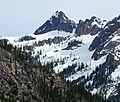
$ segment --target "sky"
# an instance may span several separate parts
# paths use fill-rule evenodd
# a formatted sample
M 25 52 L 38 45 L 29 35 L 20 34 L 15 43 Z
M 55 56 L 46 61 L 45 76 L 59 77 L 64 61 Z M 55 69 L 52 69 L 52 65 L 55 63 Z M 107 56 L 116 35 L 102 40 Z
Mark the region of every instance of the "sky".
M 68 15 L 72 18 L 78 21 L 79 20 L 81 19 L 84 20 L 91 17 L 91 16 L 95 16 L 102 19 L 110 20 L 119 15 L 120 15 L 120 8 L 119 3 L 120 5 L 120 0 L 0 0 L 0 36 L 15 36 L 22 35 L 30 33 L 32 33 L 39 27 L 48 19 L 58 10 L 62 10 L 64 13 Z

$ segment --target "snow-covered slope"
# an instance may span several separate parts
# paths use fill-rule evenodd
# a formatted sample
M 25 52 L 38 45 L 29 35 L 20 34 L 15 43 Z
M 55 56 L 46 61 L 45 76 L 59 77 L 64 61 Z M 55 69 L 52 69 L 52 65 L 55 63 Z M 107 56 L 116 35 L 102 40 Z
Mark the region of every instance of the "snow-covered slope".
M 120 90 L 117 89 L 119 89 L 120 77 L 119 73 L 120 71 L 120 60 L 119 62 L 120 56 L 120 24 L 119 19 L 120 21 L 120 16 L 115 18 L 107 23 L 104 19 L 103 21 L 98 18 L 94 16 L 89 19 L 87 19 L 84 21 L 80 20 L 78 24 L 72 19 L 68 17 L 61 11 L 57 11 L 52 17 L 36 30 L 34 34 L 30 34 L 24 35 L 17 37 L 1 37 L 0 39 L 4 39 L 4 38 L 9 40 L 9 42 L 16 46 L 21 47 L 25 50 L 33 52 L 31 53 L 42 62 L 42 64 L 52 63 L 53 68 L 55 72 L 60 74 L 61 75 L 67 80 L 69 80 L 77 84 L 82 83 L 80 82 L 84 83 L 84 87 L 92 93 L 94 94 L 97 93 L 100 95 L 102 95 L 106 98 L 113 100 L 119 95 Z M 115 96 L 114 98 L 112 97 Z

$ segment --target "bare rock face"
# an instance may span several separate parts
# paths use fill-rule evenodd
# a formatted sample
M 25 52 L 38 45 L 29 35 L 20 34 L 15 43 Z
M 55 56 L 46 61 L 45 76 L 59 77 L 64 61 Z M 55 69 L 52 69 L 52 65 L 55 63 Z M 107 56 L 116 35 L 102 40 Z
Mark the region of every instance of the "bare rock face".
M 74 31 L 72 30 L 76 28 L 76 23 L 72 20 L 71 20 L 61 11 L 56 11 L 56 13 L 48 20 L 40 27 L 33 33 L 36 35 L 43 34 L 48 32 L 51 31 L 55 30 L 68 32 L 72 33 Z
M 0 49 L 0 61 L 3 60 L 9 60 L 11 58 L 10 53 L 7 53 L 9 52 L 2 50 L 4 49 Z
M 62 79 L 53 72 L 45 72 L 44 69 L 41 69 L 37 67 L 38 62 L 32 57 L 28 54 L 30 53 L 23 52 L 16 48 L 15 51 L 16 51 L 14 56 L 13 53 L 14 52 L 8 52 L 7 50 L 3 49 L 0 48 L 0 101 L 4 102 L 8 101 L 15 102 L 45 102 L 43 101 L 47 99 L 43 99 L 45 98 L 40 94 L 45 93 L 40 91 L 44 88 L 51 90 L 55 90 L 53 89 L 55 88 L 62 91 L 64 94 L 67 87 L 65 83 Z M 38 89 L 36 88 L 40 89 L 41 86 L 41 90 L 36 90 Z M 31 60 L 31 61 L 27 59 L 30 58 Z M 26 56 L 26 59 L 23 58 Z M 6 47 L 8 47 L 7 44 Z M 13 50 L 15 49 L 13 48 L 12 48 Z M 22 58 L 22 60 L 19 59 Z M 25 60 L 24 61 L 24 62 L 21 61 Z
M 19 42 L 32 40 L 33 40 L 37 39 L 31 36 L 24 36 L 20 38 Z
M 89 34 L 93 35 L 97 34 L 100 30 L 102 26 L 101 22 L 102 24 L 102 22 L 98 17 L 97 19 L 94 15 L 93 17 L 90 18 L 92 19 L 87 19 L 84 21 L 80 20 L 78 26 L 77 24 L 76 32 L 75 30 L 76 35 L 81 36 L 79 35 L 84 35 Z
M 111 40 L 116 36 L 120 37 L 119 36 L 120 24 L 119 19 L 120 21 L 120 16 L 113 19 L 113 20 L 108 22 L 104 28 L 99 32 L 98 36 L 96 36 L 96 37 L 93 41 L 89 48 L 90 51 L 96 50 L 95 51 L 92 57 L 92 58 L 97 59 L 98 59 L 101 57 L 97 58 L 94 56 L 101 56 L 106 55 L 104 54 L 111 52 L 109 51 L 114 52 L 113 49 L 116 49 L 114 48 L 120 44 L 119 39 L 117 40 L 118 39 L 114 40 Z

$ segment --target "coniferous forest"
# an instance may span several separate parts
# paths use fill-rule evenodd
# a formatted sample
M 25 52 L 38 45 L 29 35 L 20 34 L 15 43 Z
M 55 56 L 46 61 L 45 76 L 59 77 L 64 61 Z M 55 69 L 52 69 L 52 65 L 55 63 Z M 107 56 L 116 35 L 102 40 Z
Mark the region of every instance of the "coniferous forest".
M 84 81 L 83 79 L 82 83 L 77 83 L 77 84 L 73 82 L 67 81 L 64 79 L 64 75 L 70 72 L 67 71 L 74 72 L 73 68 L 74 70 L 75 65 L 69 66 L 71 70 L 64 70 L 63 73 L 57 74 L 56 75 L 53 69 L 54 63 L 55 62 L 51 62 L 44 65 L 41 63 L 38 57 L 38 56 L 33 57 L 31 52 L 27 52 L 21 48 L 14 47 L 12 44 L 8 43 L 8 41 L 6 39 L 0 40 L 0 102 L 110 102 L 104 98 L 103 97 L 96 94 L 92 94 L 86 90 L 85 89 L 83 85 Z M 80 68 L 84 66 L 82 64 L 82 66 Z

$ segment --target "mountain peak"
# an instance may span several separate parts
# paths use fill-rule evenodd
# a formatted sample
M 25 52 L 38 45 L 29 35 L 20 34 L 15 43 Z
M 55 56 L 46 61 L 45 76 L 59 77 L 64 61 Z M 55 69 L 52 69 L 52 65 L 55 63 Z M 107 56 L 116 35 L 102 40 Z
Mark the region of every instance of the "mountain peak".
M 63 11 L 56 11 L 55 14 L 57 16 L 61 15 L 65 15 Z
M 66 21 L 70 20 L 65 14 L 63 11 L 56 11 L 55 14 L 54 13 L 50 19 L 50 21 L 56 18 L 57 19 L 61 22 L 68 22 Z
M 43 34 L 48 32 L 51 31 L 55 30 L 68 32 L 72 33 L 73 31 L 73 29 L 75 29 L 77 24 L 71 19 L 65 15 L 63 11 L 56 11 L 55 14 L 52 15 L 52 17 L 50 17 L 50 19 L 46 21 L 43 25 L 36 30 L 34 34 L 38 35 L 39 34 Z

